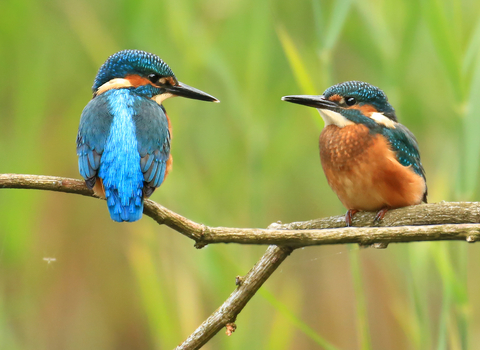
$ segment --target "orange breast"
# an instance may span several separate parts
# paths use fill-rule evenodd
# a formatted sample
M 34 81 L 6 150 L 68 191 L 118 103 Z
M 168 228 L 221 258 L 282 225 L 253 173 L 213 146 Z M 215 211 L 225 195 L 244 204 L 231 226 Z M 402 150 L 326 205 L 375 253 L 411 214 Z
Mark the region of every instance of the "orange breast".
M 103 199 L 106 199 L 105 190 L 103 184 L 103 180 L 99 177 L 97 175 L 95 184 L 93 188 L 94 193 L 99 197 Z
M 386 139 L 380 135 L 371 135 L 367 126 L 356 124 L 340 128 L 334 125 L 330 125 L 324 128 L 320 136 L 320 155 L 324 172 L 330 185 L 346 208 L 370 211 L 378 210 L 384 207 L 397 208 L 421 203 L 426 187 L 425 181 L 409 167 L 402 166 L 396 159 L 395 155 Z
M 172 168 L 173 162 L 173 158 L 171 154 L 170 154 L 166 164 L 166 169 L 164 177 L 164 181 L 171 170 Z M 170 145 L 173 137 L 171 122 L 166 112 L 165 115 L 167 119 L 169 132 L 170 134 Z

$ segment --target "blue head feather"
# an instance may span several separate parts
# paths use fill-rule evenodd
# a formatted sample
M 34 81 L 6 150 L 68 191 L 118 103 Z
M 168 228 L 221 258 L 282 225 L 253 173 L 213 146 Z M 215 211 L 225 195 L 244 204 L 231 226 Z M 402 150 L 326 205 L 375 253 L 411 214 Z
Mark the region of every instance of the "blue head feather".
M 172 77 L 176 79 L 174 74 L 170 68 L 162 59 L 155 55 L 144 51 L 136 50 L 123 50 L 111 55 L 104 64 L 100 68 L 96 77 L 92 88 L 94 92 L 102 85 L 115 78 L 123 78 L 128 75 L 135 74 L 142 76 L 147 76 L 153 73 L 157 74 L 161 76 Z
M 366 104 L 372 105 L 380 112 L 394 121 L 397 121 L 394 108 L 390 104 L 386 95 L 382 90 L 368 83 L 359 81 L 348 81 L 330 87 L 326 90 L 323 95 L 328 98 L 334 95 L 339 95 L 343 97 L 354 97 L 359 105 Z

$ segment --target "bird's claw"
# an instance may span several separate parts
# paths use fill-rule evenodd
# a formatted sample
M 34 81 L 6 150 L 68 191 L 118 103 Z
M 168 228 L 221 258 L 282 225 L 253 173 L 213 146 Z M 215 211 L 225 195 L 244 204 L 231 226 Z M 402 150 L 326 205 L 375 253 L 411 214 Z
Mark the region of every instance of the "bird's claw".
M 385 215 L 389 210 L 391 208 L 385 207 L 378 211 L 374 219 L 374 223 L 378 223 L 383 219 Z
M 359 210 L 354 209 L 350 209 L 346 212 L 345 216 L 345 220 L 347 228 L 348 227 L 352 226 L 352 221 L 353 217 Z

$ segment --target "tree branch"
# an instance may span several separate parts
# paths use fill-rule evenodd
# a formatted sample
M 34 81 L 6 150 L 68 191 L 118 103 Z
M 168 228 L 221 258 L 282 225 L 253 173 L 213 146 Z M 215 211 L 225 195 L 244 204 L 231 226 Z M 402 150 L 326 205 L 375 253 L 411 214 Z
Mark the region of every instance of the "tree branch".
M 180 345 L 175 349 L 184 350 L 199 349 L 221 329 L 227 325 L 231 325 L 233 332 L 236 326 L 233 324 L 237 316 L 256 292 L 278 267 L 290 254 L 294 248 L 284 247 L 270 246 L 262 257 L 244 278 L 237 278 L 238 287 L 220 307 L 206 320 Z
M 211 227 L 196 223 L 150 200 L 145 200 L 145 213 L 159 223 L 170 227 L 195 241 L 198 248 L 209 244 L 226 243 L 275 245 L 297 247 L 317 245 L 355 243 L 366 245 L 377 243 L 394 243 L 418 241 L 455 240 L 466 240 L 470 242 L 480 240 L 480 202 L 460 202 L 456 203 L 446 202 L 414 206 L 393 210 L 387 213 L 380 227 L 372 227 L 374 214 L 366 212 L 356 214 L 353 223 L 355 227 L 345 228 L 344 216 L 338 216 L 303 222 L 296 222 L 288 224 L 272 224 L 268 229 L 246 228 Z M 0 174 L 0 188 L 20 188 L 39 189 L 81 194 L 87 196 L 96 197 L 93 192 L 87 188 L 83 181 L 58 177 L 11 174 Z
M 157 223 L 166 225 L 195 241 L 198 248 L 215 243 L 274 244 L 279 246 L 270 246 L 264 255 L 245 277 L 238 279 L 238 287 L 222 305 L 193 333 L 177 349 L 199 349 L 223 327 L 227 326 L 227 334 L 231 334 L 235 329 L 234 322 L 237 316 L 256 292 L 293 250 L 302 246 L 333 244 L 356 243 L 384 248 L 388 243 L 401 242 L 447 240 L 465 240 L 470 243 L 480 239 L 480 203 L 472 202 L 426 204 L 389 211 L 378 227 L 372 227 L 375 213 L 357 213 L 353 221 L 354 227 L 346 228 L 344 216 L 338 216 L 308 221 L 285 224 L 277 223 L 270 225 L 268 229 L 212 227 L 196 223 L 150 200 L 145 200 L 144 213 L 154 219 Z M 78 194 L 98 198 L 92 191 L 86 187 L 84 181 L 59 177 L 12 174 L 0 174 L 0 188 L 17 188 L 46 190 Z

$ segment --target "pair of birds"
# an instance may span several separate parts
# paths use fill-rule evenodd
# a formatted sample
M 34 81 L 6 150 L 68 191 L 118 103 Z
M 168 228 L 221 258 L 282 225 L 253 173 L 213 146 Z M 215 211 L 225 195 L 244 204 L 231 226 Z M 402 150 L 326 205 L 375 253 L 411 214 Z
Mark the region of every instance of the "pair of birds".
M 144 198 L 148 198 L 165 179 L 172 165 L 172 157 L 170 153 L 171 125 L 162 102 L 167 98 L 178 96 L 205 101 L 220 102 L 215 97 L 178 81 L 171 69 L 157 56 L 140 50 L 123 50 L 109 57 L 99 70 L 93 85 L 93 97 L 82 112 L 77 139 L 77 152 L 80 172 L 88 187 L 106 199 L 111 218 L 117 222 L 138 220 L 142 216 Z M 376 220 L 381 220 L 388 209 L 402 207 L 426 202 L 427 190 L 425 173 L 421 163 L 417 142 L 413 134 L 404 126 L 398 122 L 394 110 L 383 91 L 367 83 L 356 81 L 349 81 L 329 87 L 322 96 L 285 96 L 281 100 L 317 108 L 326 123 L 319 140 L 321 163 L 329 184 L 348 210 L 345 217 L 347 226 L 351 226 L 353 215 L 359 211 L 378 211 Z

